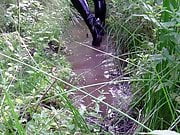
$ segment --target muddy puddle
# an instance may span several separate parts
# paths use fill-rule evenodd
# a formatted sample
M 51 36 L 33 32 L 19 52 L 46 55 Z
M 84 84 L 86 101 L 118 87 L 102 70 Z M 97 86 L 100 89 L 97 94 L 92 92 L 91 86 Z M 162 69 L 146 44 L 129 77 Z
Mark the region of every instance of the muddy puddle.
M 67 57 L 72 66 L 73 71 L 75 74 L 75 80 L 79 83 L 75 84 L 79 87 L 87 87 L 82 89 L 83 90 L 99 99 L 104 101 L 110 105 L 115 107 L 123 111 L 127 111 L 131 100 L 131 94 L 128 82 L 122 83 L 118 83 L 123 76 L 120 70 L 117 68 L 115 63 L 117 60 L 110 55 L 115 55 L 114 50 L 113 44 L 108 36 L 104 36 L 103 43 L 102 41 L 101 47 L 97 48 L 93 48 L 91 45 L 92 38 L 90 33 L 84 23 L 85 22 L 80 22 L 71 26 L 69 32 L 70 40 L 67 44 L 67 47 L 70 53 Z M 104 118 L 111 119 L 111 122 L 108 120 L 103 121 L 108 128 L 112 126 L 112 121 L 114 121 L 110 118 L 113 113 L 112 109 L 101 103 L 98 104 L 95 100 L 90 97 L 79 91 L 76 91 L 71 97 L 75 105 L 80 107 L 85 108 L 91 111 L 95 111 L 102 115 Z M 128 131 L 131 127 L 132 123 L 127 120 L 122 119 L 117 125 L 113 125 L 119 128 L 123 128 L 123 131 Z M 115 116 L 114 115 L 115 119 L 119 116 Z M 116 112 L 115 115 L 119 115 Z M 125 127 L 129 127 L 126 130 Z M 120 127 L 117 126 L 120 125 Z
M 76 75 L 76 79 L 80 82 L 77 84 L 79 87 L 86 86 L 92 86 L 84 89 L 83 90 L 113 106 L 117 106 L 118 108 L 125 109 L 127 108 L 130 101 L 130 92 L 128 83 L 114 83 L 122 78 L 121 71 L 117 70 L 115 62 L 116 61 L 113 57 L 107 54 L 114 54 L 113 45 L 109 37 L 104 36 L 101 46 L 97 48 L 93 48 L 91 45 L 92 38 L 90 33 L 85 25 L 82 21 L 71 26 L 69 33 L 70 33 L 71 41 L 66 45 L 70 53 L 67 57 L 70 62 L 72 66 L 73 71 Z M 91 98 L 79 91 L 77 91 L 73 97 L 76 103 L 86 107 L 93 108 L 97 103 Z M 100 104 L 100 112 L 104 115 L 108 113 L 109 109 L 106 105 Z

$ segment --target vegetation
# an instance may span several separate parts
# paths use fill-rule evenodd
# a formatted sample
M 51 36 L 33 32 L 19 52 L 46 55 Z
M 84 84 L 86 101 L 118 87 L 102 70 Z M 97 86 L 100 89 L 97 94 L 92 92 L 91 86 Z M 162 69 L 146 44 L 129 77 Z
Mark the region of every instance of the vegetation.
M 178 126 L 179 120 L 179 113 L 180 97 L 179 93 L 180 87 L 180 62 L 179 64 L 180 56 L 180 19 L 179 21 L 180 15 L 180 2 L 177 0 L 172 1 L 170 0 L 163 0 L 158 1 L 150 0 L 149 1 L 113 0 L 110 5 L 114 7 L 110 10 L 110 14 L 115 14 L 109 17 L 108 21 L 109 29 L 109 33 L 113 35 L 115 39 L 117 48 L 117 54 L 122 58 L 126 59 L 128 63 L 124 62 L 120 62 L 127 65 L 124 72 L 128 73 L 131 83 L 134 94 L 135 99 L 131 106 L 131 109 L 137 110 L 137 115 L 140 121 L 148 127 L 153 130 L 158 129 L 166 129 L 179 131 L 180 130 Z
M 98 127 L 88 124 L 85 120 L 84 113 L 74 106 L 68 96 L 73 90 L 78 88 L 66 82 L 72 77 L 71 66 L 58 48 L 58 53 L 54 53 L 52 49 L 48 47 L 48 43 L 56 41 L 59 49 L 64 46 L 63 35 L 68 29 L 69 23 L 74 11 L 70 10 L 70 3 L 66 0 L 1 0 L 0 4 L 0 98 L 0 134 L 21 134 L 91 134 L 90 130 Z M 114 107 L 108 106 L 137 123 L 136 132 L 149 132 L 152 134 L 160 134 L 161 131 L 155 131 L 151 132 L 153 130 L 173 130 L 180 133 L 179 125 L 180 101 L 179 89 L 180 91 L 180 8 L 180 1 L 178 0 L 121 0 L 108 0 L 107 33 L 112 36 L 116 46 L 117 54 L 122 61 L 118 62 L 120 68 L 123 68 L 125 74 L 129 75 L 123 78 L 130 81 L 134 99 L 129 109 L 137 114 L 133 118 Z M 73 87 L 71 91 L 66 91 L 67 86 Z M 162 133 L 171 134 L 169 131 L 164 131 Z M 107 105 L 104 101 L 98 101 Z M 87 93 L 88 96 L 92 96 Z
M 47 1 L 45 3 L 35 0 L 23 0 L 22 2 L 16 1 L 1 1 L 0 7 L 1 5 L 0 26 L 1 30 L 0 39 L 0 95 L 1 96 L 0 103 L 0 134 L 69 134 L 80 131 L 89 131 L 83 119 L 80 115 L 76 108 L 72 106 L 71 102 L 67 97 L 69 93 L 65 93 L 65 84 L 56 80 L 58 79 L 69 80 L 71 71 L 70 65 L 62 54 L 55 54 L 47 47 L 49 41 L 57 41 L 60 47 L 63 46 L 62 34 L 68 26 L 70 14 L 69 9 L 69 3 L 65 0 L 57 1 L 59 0 Z

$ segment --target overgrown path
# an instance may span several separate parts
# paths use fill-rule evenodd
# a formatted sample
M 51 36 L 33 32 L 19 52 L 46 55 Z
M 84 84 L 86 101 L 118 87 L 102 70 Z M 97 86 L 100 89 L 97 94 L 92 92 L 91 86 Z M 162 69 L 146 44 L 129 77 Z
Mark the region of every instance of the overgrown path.
M 92 86 L 84 89 L 84 90 L 96 97 L 117 108 L 121 110 L 127 110 L 131 97 L 128 83 L 114 83 L 120 80 L 122 75 L 121 72 L 117 70 L 114 58 L 106 53 L 114 54 L 114 49 L 112 43 L 106 35 L 104 38 L 101 47 L 96 48 L 92 50 L 91 43 L 92 39 L 91 35 L 83 22 L 81 22 L 71 26 L 70 31 L 71 41 L 67 45 L 69 52 L 68 59 L 72 65 L 72 68 L 77 77 L 74 79 L 78 81 L 78 86 Z M 78 105 L 87 107 L 89 109 L 97 109 L 94 111 L 98 111 L 102 114 L 105 115 L 112 111 L 105 105 L 101 104 L 98 110 L 98 104 L 93 99 L 78 91 L 72 96 L 76 104 Z

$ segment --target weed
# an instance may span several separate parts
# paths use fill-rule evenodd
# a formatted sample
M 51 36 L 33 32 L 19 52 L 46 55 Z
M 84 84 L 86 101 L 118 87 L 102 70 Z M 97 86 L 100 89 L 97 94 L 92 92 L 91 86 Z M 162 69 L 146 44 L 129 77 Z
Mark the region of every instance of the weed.
M 62 54 L 56 54 L 49 51 L 44 51 L 47 46 L 49 41 L 54 40 L 58 41 L 60 47 L 63 45 L 62 37 L 68 25 L 70 15 L 69 4 L 66 0 L 58 1 L 55 0 L 51 1 L 46 1 L 45 3 L 35 0 L 29 0 L 16 3 L 10 1 L 4 2 L 2 12 L 0 9 L 0 19 L 3 20 L 2 23 L 0 39 L 0 52 L 5 55 L 16 60 L 26 63 L 26 66 L 19 62 L 7 59 L 1 55 L 0 58 L 1 61 L 0 66 L 0 94 L 1 98 L 0 103 L 0 134 L 72 134 L 79 131 L 84 132 L 89 132 L 89 130 L 84 119 L 68 98 L 68 92 L 63 94 L 65 85 L 55 80 L 51 77 L 46 74 L 48 74 L 68 81 L 71 72 L 70 65 Z M 40 72 L 34 71 L 31 67 L 44 71 L 44 72 Z
M 179 41 L 179 9 L 180 5 L 179 1 L 174 1 L 166 0 L 157 2 L 153 1 L 120 1 L 111 1 L 112 10 L 110 10 L 110 13 L 114 13 L 114 15 L 109 17 L 108 21 L 109 29 L 109 33 L 113 35 L 115 39 L 117 47 L 117 53 L 121 58 L 121 54 L 126 53 L 128 57 L 122 57 L 129 61 L 126 68 L 124 68 L 124 72 L 129 72 L 130 79 L 142 79 L 142 81 L 138 81 L 132 82 L 132 88 L 135 93 L 135 99 L 132 105 L 131 109 L 136 106 L 139 110 L 138 114 L 142 122 L 143 123 L 153 130 L 158 129 L 169 129 L 179 131 L 177 120 L 178 118 L 179 101 L 177 100 L 179 96 L 179 80 L 180 82 L 179 73 L 179 60 L 180 56 L 179 49 L 180 42 Z M 139 95 L 141 97 L 139 100 Z

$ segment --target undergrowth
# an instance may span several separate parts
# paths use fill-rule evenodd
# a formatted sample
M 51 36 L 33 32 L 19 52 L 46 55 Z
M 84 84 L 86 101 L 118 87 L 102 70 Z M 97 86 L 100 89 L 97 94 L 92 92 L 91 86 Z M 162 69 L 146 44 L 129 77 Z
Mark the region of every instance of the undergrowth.
M 81 114 L 82 110 L 80 111 L 74 107 L 68 96 L 74 89 L 70 92 L 66 90 L 67 81 L 71 76 L 71 67 L 61 52 L 55 53 L 49 48 L 47 48 L 49 42 L 54 41 L 58 44 L 58 48 L 63 47 L 63 35 L 68 27 L 71 14 L 68 1 L 64 0 L 48 0 L 44 1 L 36 0 L 9 0 L 0 2 L 0 98 L 0 134 L 81 134 L 91 134 L 89 128 L 95 128 L 88 125 Z M 161 130 L 167 129 L 179 132 L 179 108 L 180 100 L 179 89 L 180 80 L 179 76 L 180 46 L 179 26 L 180 20 L 180 2 L 177 0 L 172 1 L 168 0 L 163 0 L 155 1 L 151 0 L 147 1 L 117 0 L 113 0 L 108 3 L 109 15 L 107 19 L 108 29 L 108 34 L 113 35 L 116 45 L 116 51 L 120 58 L 126 59 L 125 62 L 120 62 L 120 67 L 125 67 L 123 72 L 128 74 L 134 94 L 134 100 L 130 107 L 130 111 L 136 111 L 136 116 L 131 117 L 105 102 L 101 102 L 137 123 L 136 131 Z M 86 93 L 86 95 L 98 100 L 90 94 Z
M 134 99 L 130 108 L 130 110 L 136 111 L 136 118 L 152 130 L 166 130 L 164 129 L 179 131 L 179 115 L 180 97 L 179 93 L 180 89 L 180 41 L 180 4 L 178 0 L 170 1 L 172 0 L 156 1 L 151 0 L 147 1 L 143 0 L 139 1 L 123 0 L 113 0 L 110 4 L 111 7 L 108 20 L 108 31 L 115 39 L 117 54 L 121 58 L 126 59 L 129 63 L 120 62 L 119 66 L 125 65 L 124 71 L 128 76 L 131 83 Z M 137 131 L 142 130 L 137 128 Z M 131 80 L 137 80 L 132 82 Z
M 27 134 L 73 134 L 77 132 L 90 132 L 84 120 L 77 109 L 72 104 L 68 97 L 69 92 L 64 92 L 66 85 L 60 82 L 55 78 L 59 78 L 65 80 L 69 80 L 71 72 L 70 65 L 62 54 L 63 53 L 54 53 L 51 49 L 47 48 L 50 41 L 56 41 L 59 47 L 63 46 L 63 41 L 62 36 L 68 26 L 69 18 L 71 15 L 69 8 L 69 3 L 65 0 L 61 0 L 45 1 L 41 2 L 37 0 L 25 0 L 21 1 L 1 1 L 0 10 L 0 54 L 0 98 L 0 134 L 21 134 L 19 135 Z

